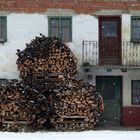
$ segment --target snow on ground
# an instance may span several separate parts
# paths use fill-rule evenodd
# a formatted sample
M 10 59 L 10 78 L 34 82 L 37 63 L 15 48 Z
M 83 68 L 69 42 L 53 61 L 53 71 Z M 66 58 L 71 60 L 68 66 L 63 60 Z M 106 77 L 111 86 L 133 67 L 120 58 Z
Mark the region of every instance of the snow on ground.
M 86 131 L 84 132 L 45 132 L 27 133 L 14 133 L 4 132 L 0 132 L 0 140 L 140 140 L 140 131 Z

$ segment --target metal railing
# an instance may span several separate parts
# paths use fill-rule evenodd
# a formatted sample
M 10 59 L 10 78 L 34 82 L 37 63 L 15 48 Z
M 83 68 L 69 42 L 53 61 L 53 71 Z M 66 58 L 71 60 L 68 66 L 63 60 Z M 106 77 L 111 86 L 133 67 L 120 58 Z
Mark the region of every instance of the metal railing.
M 133 43 L 129 41 L 122 41 L 121 46 L 121 55 L 122 53 L 121 60 L 121 64 L 118 64 L 119 67 L 140 67 L 140 43 Z M 101 66 L 113 66 L 113 64 L 100 65 L 99 62 L 99 42 L 97 41 L 83 41 L 82 60 L 83 65 Z

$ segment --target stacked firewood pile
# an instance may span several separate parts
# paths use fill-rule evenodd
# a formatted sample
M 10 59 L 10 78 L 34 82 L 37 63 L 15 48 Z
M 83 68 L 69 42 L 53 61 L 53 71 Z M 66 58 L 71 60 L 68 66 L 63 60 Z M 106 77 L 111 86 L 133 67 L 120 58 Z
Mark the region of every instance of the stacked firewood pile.
M 48 111 L 47 102 L 45 96 L 36 91 L 32 89 L 28 86 L 18 82 L 13 82 L 15 83 L 9 82 L 9 83 L 0 87 L 0 129 L 4 131 L 18 131 L 22 125 L 26 125 L 28 127 L 32 128 L 36 130 L 42 127 L 45 122 L 46 122 L 49 110 Z
M 51 119 L 51 121 L 56 131 L 57 130 L 64 130 L 62 131 L 69 130 L 79 130 L 92 129 L 96 125 L 103 110 L 103 102 L 102 98 L 98 92 L 96 92 L 95 86 L 92 85 L 84 82 L 85 81 L 79 80 L 80 81 L 74 80 L 71 84 L 70 86 L 67 86 L 63 89 L 61 91 L 57 92 L 55 100 L 54 109 L 55 114 L 54 115 Z
M 101 97 L 99 93 L 97 93 L 95 87 L 89 84 L 82 81 L 75 80 L 75 76 L 77 73 L 77 64 L 76 59 L 74 55 L 67 45 L 66 46 L 63 42 L 56 38 L 45 37 L 44 35 L 39 36 L 41 37 L 36 37 L 31 43 L 26 45 L 26 48 L 22 51 L 18 50 L 17 54 L 18 56 L 17 62 L 18 68 L 20 72 L 20 76 L 26 84 L 31 83 L 31 87 L 36 90 L 45 96 L 47 100 L 47 104 L 49 107 L 49 118 L 51 122 L 51 126 L 57 130 L 78 130 L 89 129 L 94 127 L 98 121 L 99 117 L 103 110 L 103 102 Z
M 63 74 L 64 78 L 68 79 L 74 77 L 77 73 L 77 64 L 76 59 L 74 55 L 71 51 L 68 46 L 63 43 L 62 41 L 57 38 L 54 37 L 54 38 L 44 36 L 44 35 L 39 36 L 41 37 L 36 37 L 36 38 L 32 40 L 30 44 L 26 44 L 26 48 L 23 51 L 17 50 L 18 59 L 17 60 L 18 69 L 20 72 L 20 77 L 28 82 L 32 78 L 30 77 L 36 74 L 49 73 L 55 74 L 53 73 L 56 73 Z
M 76 80 L 75 77 L 77 73 L 77 64 L 76 59 L 74 55 L 70 49 L 63 42 L 56 38 L 52 38 L 42 35 L 39 37 L 37 37 L 31 41 L 31 43 L 26 45 L 26 47 L 23 51 L 17 50 L 18 59 L 17 60 L 17 66 L 20 73 L 21 82 L 11 82 L 4 86 L 0 86 L 0 113 L 0 126 L 1 130 L 14 131 L 19 129 L 23 124 L 34 129 L 41 128 L 44 126 L 48 128 L 53 128 L 56 130 L 79 130 L 90 129 L 94 127 L 98 121 L 99 117 L 103 110 L 103 101 L 99 93 L 97 93 L 95 88 L 93 85 L 86 83 L 82 80 Z

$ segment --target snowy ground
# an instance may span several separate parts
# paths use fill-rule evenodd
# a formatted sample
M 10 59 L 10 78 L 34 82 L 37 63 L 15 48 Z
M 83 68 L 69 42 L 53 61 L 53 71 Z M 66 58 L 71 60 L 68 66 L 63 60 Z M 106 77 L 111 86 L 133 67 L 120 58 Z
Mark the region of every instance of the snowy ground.
M 0 140 L 140 140 L 140 131 L 87 131 L 83 132 L 48 132 L 40 133 L 42 132 L 30 133 L 16 133 L 0 132 Z

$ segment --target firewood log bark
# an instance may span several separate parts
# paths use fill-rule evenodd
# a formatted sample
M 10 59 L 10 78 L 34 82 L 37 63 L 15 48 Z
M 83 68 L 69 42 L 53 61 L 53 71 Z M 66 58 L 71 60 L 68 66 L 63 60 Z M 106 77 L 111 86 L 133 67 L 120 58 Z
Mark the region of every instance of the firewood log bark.
M 57 130 L 82 130 L 94 128 L 94 127 L 97 123 L 99 120 L 101 113 L 102 115 L 103 110 L 102 105 L 103 107 L 103 101 L 99 93 L 97 92 L 96 91 L 95 86 L 92 85 L 84 82 L 85 81 L 79 80 L 81 81 L 73 80 L 70 84 L 70 86 L 63 87 L 63 89 L 59 90 L 56 94 L 54 108 L 54 115 L 51 119 L 51 121 L 56 131 Z
M 37 37 L 31 41 L 31 43 L 26 45 L 26 47 L 23 51 L 17 50 L 18 59 L 17 60 L 17 65 L 18 69 L 20 72 L 20 77 L 25 80 L 28 81 L 31 79 L 27 77 L 29 77 L 37 73 L 60 73 L 67 79 L 74 78 L 77 73 L 77 62 L 76 58 L 73 53 L 66 44 L 65 44 L 60 40 L 57 38 L 52 38 L 41 35 L 40 37 Z
M 48 111 L 47 100 L 44 95 L 43 95 L 35 90 L 30 88 L 30 87 L 20 82 L 16 82 L 18 83 L 9 83 L 0 87 L 0 119 L 1 125 L 0 129 L 4 131 L 18 131 L 19 127 L 23 124 L 26 124 L 27 126 L 36 130 L 42 127 L 43 127 L 44 123 L 46 122 L 47 118 L 49 112 Z

